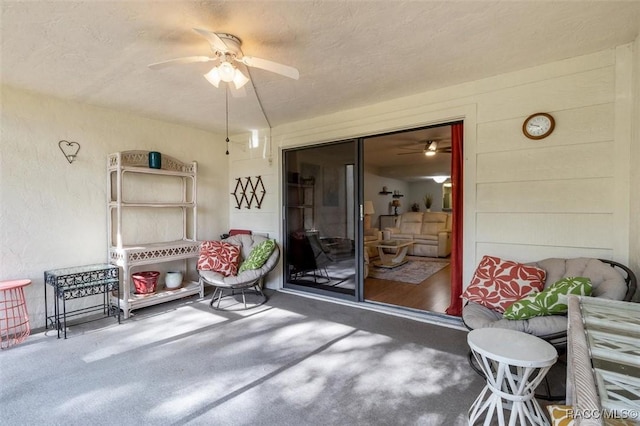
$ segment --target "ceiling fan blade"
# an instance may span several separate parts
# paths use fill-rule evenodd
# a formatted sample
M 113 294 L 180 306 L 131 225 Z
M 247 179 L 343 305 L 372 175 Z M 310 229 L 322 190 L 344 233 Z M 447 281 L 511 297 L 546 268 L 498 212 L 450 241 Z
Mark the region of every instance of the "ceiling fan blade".
M 424 151 L 415 151 L 413 152 L 408 152 L 400 153 L 396 153 L 396 155 L 412 155 L 419 154 L 424 155 Z
M 271 61 L 259 58 L 249 56 L 245 56 L 238 60 L 250 67 L 254 67 L 272 72 L 297 80 L 299 79 L 299 72 L 296 68 L 281 64 Z
M 180 64 L 184 64 L 200 62 L 207 62 L 216 60 L 217 59 L 205 56 L 191 56 L 187 57 L 177 58 L 156 63 L 150 64 L 147 66 L 152 69 L 161 69 L 170 66 Z
M 215 33 L 210 31 L 205 30 L 196 28 L 193 28 L 196 32 L 208 40 L 212 47 L 217 50 L 224 52 L 230 49 L 225 42 Z

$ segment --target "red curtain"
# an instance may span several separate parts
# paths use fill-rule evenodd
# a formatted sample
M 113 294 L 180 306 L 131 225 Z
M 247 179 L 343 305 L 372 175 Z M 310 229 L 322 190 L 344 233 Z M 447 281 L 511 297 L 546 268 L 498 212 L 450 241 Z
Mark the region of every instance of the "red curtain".
M 463 280 L 462 276 L 463 258 L 463 158 L 463 123 L 459 122 L 452 125 L 452 158 L 451 169 L 452 191 L 452 204 L 453 208 L 452 219 L 452 242 L 451 265 L 451 299 L 450 304 L 446 311 L 448 315 L 461 316 L 462 310 L 462 304 L 461 299 Z

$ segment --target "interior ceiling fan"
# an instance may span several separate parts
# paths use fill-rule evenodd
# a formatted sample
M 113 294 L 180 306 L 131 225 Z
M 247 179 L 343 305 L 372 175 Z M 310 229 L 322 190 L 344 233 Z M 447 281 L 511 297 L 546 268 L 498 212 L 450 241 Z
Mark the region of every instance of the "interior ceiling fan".
M 241 40 L 236 36 L 225 33 L 217 33 L 201 29 L 194 28 L 195 31 L 209 41 L 213 56 L 192 56 L 176 58 L 148 65 L 152 70 L 161 69 L 168 66 L 193 63 L 216 62 L 215 66 L 203 76 L 215 87 L 219 87 L 220 82 L 227 82 L 234 96 L 244 96 L 244 86 L 250 79 L 235 65 L 239 63 L 251 67 L 257 68 L 272 72 L 297 80 L 299 76 L 299 72 L 296 68 L 271 61 L 251 56 L 245 56 L 241 49 Z
M 439 153 L 451 153 L 451 146 L 443 146 L 442 141 L 436 140 L 426 140 L 428 141 L 418 143 L 421 145 L 424 144 L 421 150 L 416 147 L 398 147 L 401 149 L 410 149 L 410 152 L 405 152 L 397 153 L 397 155 L 408 155 L 421 154 L 427 156 L 433 156 Z

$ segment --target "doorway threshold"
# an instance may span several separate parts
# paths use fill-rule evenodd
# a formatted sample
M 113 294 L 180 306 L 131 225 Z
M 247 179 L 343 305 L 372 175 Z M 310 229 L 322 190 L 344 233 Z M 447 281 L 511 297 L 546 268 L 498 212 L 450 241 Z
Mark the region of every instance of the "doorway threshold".
M 286 289 L 282 288 L 277 291 L 302 297 L 334 303 L 391 315 L 431 324 L 464 331 L 468 330 L 464 325 L 461 318 L 445 314 L 418 310 L 410 308 L 400 307 L 371 301 L 357 302 L 335 298 L 318 294 L 314 294 L 292 289 Z

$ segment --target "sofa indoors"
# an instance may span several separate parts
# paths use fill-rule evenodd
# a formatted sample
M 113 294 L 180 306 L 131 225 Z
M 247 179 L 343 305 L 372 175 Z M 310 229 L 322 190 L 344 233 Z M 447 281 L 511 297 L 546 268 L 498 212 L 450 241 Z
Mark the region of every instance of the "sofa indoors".
M 411 241 L 415 243 L 408 248 L 408 255 L 434 257 L 446 257 L 450 255 L 451 251 L 451 231 L 452 225 L 451 214 L 443 212 L 408 212 L 399 215 L 395 227 L 384 229 L 390 232 L 390 240 Z

